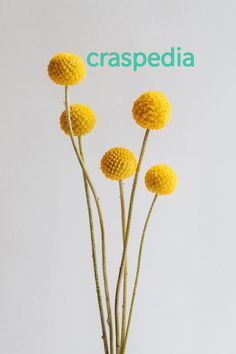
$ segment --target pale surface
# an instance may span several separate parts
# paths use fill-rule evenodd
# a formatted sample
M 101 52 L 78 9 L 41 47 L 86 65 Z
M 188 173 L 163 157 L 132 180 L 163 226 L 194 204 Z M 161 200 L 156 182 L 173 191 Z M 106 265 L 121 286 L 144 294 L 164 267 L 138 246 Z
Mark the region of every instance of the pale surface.
M 53 85 L 47 77 L 46 68 L 49 58 L 57 51 L 74 51 L 85 57 L 91 51 L 166 51 L 172 44 L 193 51 L 196 55 L 196 68 L 188 70 L 147 68 L 134 73 L 129 69 L 89 69 L 85 82 L 73 88 L 71 95 L 72 102 L 82 102 L 91 106 L 97 114 L 98 123 L 95 131 L 86 140 L 85 147 L 91 173 L 96 181 L 107 221 L 109 273 L 112 277 L 112 294 L 117 272 L 121 241 L 118 213 L 118 186 L 104 179 L 99 170 L 99 160 L 105 150 L 115 145 L 125 145 L 138 154 L 144 131 L 135 124 L 130 113 L 133 100 L 145 90 L 163 90 L 173 103 L 173 120 L 165 130 L 151 134 L 141 176 L 131 240 L 133 261 L 137 250 L 137 241 L 151 197 L 144 189 L 142 180 L 145 169 L 158 162 L 167 162 L 175 168 L 179 177 L 179 189 L 173 196 L 161 199 L 151 222 L 145 247 L 141 280 L 127 354 L 236 354 L 236 290 L 235 185 L 235 80 L 233 76 L 236 57 L 233 52 L 235 27 L 235 1 L 119 1 L 58 1 L 3 0 L 1 4 L 1 109 L 0 149 L 1 166 L 0 189 L 1 196 L 0 291 L 0 353 L 8 354 L 102 354 L 98 315 L 91 264 L 91 256 L 81 174 L 68 140 L 58 128 L 58 117 L 63 109 L 63 88 Z

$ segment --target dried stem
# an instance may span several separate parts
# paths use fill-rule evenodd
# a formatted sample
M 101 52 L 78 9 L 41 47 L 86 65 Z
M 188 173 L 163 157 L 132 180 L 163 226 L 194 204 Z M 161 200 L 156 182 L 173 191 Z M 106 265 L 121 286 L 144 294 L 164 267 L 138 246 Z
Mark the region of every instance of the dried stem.
M 121 349 L 120 354 L 125 354 L 126 346 L 129 333 L 130 326 L 132 318 L 133 311 L 136 294 L 139 278 L 140 271 L 142 258 L 143 247 L 147 228 L 150 219 L 155 203 L 157 199 L 157 193 L 154 197 L 149 210 L 145 223 L 142 234 L 139 250 L 138 260 L 135 278 L 135 281 L 133 290 L 132 297 L 129 314 L 127 328 L 124 341 L 123 342 L 121 346 Z
M 102 246 L 102 265 L 104 285 L 106 301 L 107 312 L 108 316 L 107 322 L 108 322 L 110 338 L 110 354 L 114 354 L 113 347 L 113 331 L 112 314 L 111 310 L 110 299 L 108 279 L 107 273 L 106 256 L 106 248 L 105 231 L 103 217 L 101 208 L 99 200 L 94 186 L 89 175 L 82 158 L 77 145 L 76 145 L 73 133 L 71 120 L 70 116 L 69 99 L 68 90 L 68 86 L 65 86 L 65 105 L 67 116 L 67 121 L 70 133 L 70 137 L 74 150 L 79 162 L 87 181 L 93 195 L 97 210 L 99 218 L 101 232 Z
M 123 343 L 125 337 L 126 325 L 127 304 L 127 287 L 128 267 L 128 261 L 126 256 L 125 268 L 124 266 L 123 283 L 123 294 L 122 315 L 121 336 L 121 343 Z M 126 224 L 125 205 L 124 188 L 124 184 L 122 180 L 120 180 L 119 183 L 120 198 L 121 212 L 122 229 L 123 243 L 123 248 L 125 244 L 125 234 Z
M 106 326 L 102 299 L 100 283 L 98 267 L 96 247 L 96 241 L 94 231 L 93 213 L 91 203 L 89 187 L 88 182 L 84 173 L 83 172 L 83 176 L 85 192 L 87 204 L 88 213 L 89 221 L 92 252 L 93 268 L 96 287 L 97 297 L 99 309 L 101 323 L 102 331 L 102 335 L 104 346 L 105 354 L 109 354 L 109 351 L 107 339 Z M 83 161 L 85 164 L 82 142 L 82 138 L 80 137 L 78 138 L 79 150 L 80 154 Z
M 140 170 L 144 154 L 147 141 L 150 130 L 146 130 L 143 141 L 141 150 L 137 167 L 136 172 L 134 178 L 131 194 L 129 207 L 127 225 L 126 229 L 125 242 L 123 250 L 122 258 L 119 270 L 119 273 L 116 287 L 115 302 L 115 321 L 116 331 L 119 325 L 118 322 L 119 302 L 119 298 L 122 276 L 123 274 L 126 261 L 127 252 L 129 239 L 130 230 L 133 208 L 134 200 L 138 179 Z M 119 353 L 120 343 L 116 341 L 116 352 Z

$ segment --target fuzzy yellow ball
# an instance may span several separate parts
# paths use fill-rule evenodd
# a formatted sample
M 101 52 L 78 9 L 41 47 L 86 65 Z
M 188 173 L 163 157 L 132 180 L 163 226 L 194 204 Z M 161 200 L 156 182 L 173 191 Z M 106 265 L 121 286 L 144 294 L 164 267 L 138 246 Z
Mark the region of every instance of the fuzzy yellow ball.
M 159 164 L 150 168 L 147 172 L 145 176 L 145 183 L 148 190 L 153 193 L 160 195 L 166 195 L 170 194 L 175 191 L 175 190 L 177 186 L 177 177 L 175 172 L 172 168 L 167 165 L 163 164 Z
M 70 105 L 70 115 L 72 126 L 72 128 L 74 136 L 80 136 L 88 134 L 94 127 L 96 123 L 96 117 L 94 113 L 88 106 L 81 104 L 74 104 Z M 70 133 L 67 121 L 67 116 L 66 111 L 67 110 L 63 111 L 60 117 L 60 125 L 62 130 L 68 135 Z
M 170 119 L 171 107 L 170 103 L 167 98 L 163 93 L 155 91 L 149 91 L 142 94 L 134 103 L 132 111 L 135 121 L 142 127 L 146 129 L 154 130 L 158 130 L 164 128 L 167 123 Z
M 125 179 L 131 176 L 135 173 L 137 167 L 137 163 L 136 159 L 134 155 L 131 151 L 126 148 L 120 147 L 112 148 L 105 153 L 101 161 L 101 169 L 104 175 L 108 178 L 112 180 L 120 180 Z
M 79 55 L 71 53 L 67 53 L 61 52 L 52 57 L 49 63 L 48 68 L 48 74 L 52 81 L 57 84 L 62 85 L 69 86 L 77 84 L 85 77 L 86 71 L 86 67 L 84 62 Z

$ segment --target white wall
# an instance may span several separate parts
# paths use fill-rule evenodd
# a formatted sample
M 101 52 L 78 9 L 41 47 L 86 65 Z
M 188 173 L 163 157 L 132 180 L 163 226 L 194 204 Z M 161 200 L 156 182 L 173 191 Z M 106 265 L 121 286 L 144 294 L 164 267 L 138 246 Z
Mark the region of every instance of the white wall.
M 71 101 L 89 104 L 97 114 L 97 128 L 84 141 L 89 168 L 99 190 L 107 224 L 108 260 L 113 296 L 121 249 L 118 189 L 117 185 L 104 179 L 99 169 L 99 159 L 110 146 L 124 145 L 139 153 L 143 130 L 134 123 L 130 112 L 134 99 L 145 90 L 160 90 L 166 93 L 173 105 L 173 119 L 166 129 L 151 134 L 141 176 L 131 240 L 130 267 L 133 276 L 138 238 L 151 197 L 146 191 L 142 181 L 145 170 L 152 164 L 166 162 L 175 168 L 179 177 L 178 191 L 170 197 L 161 198 L 150 225 L 144 255 L 143 268 L 127 354 L 235 354 L 236 346 L 235 219 L 235 89 L 235 38 L 235 2 L 219 0 L 179 1 L 82 1 L 76 0 L 60 1 L 1 0 L 1 78 L 0 135 L 1 179 L 0 184 L 1 202 L 0 285 L 0 353 L 5 354 L 87 354 L 102 353 L 97 306 L 94 288 L 87 218 L 81 175 L 69 141 L 59 129 L 58 118 L 63 108 L 63 87 L 55 86 L 47 77 L 47 64 L 50 57 L 58 51 L 73 51 L 85 58 L 90 51 L 166 51 L 171 45 L 195 52 L 197 66 L 193 69 L 144 68 L 135 73 L 128 69 L 89 69 L 85 81 L 71 90 Z M 130 182 L 126 182 L 126 190 L 130 189 Z

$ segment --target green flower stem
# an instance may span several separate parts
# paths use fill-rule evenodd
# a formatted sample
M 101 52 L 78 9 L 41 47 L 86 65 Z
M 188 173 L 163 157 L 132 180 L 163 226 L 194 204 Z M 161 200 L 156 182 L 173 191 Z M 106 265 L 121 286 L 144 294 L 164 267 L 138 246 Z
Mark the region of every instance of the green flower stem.
M 140 170 L 142 162 L 144 155 L 146 145 L 150 130 L 149 132 L 148 128 L 145 133 L 139 158 L 139 159 L 136 171 L 134 178 L 131 194 L 129 207 L 128 214 L 127 225 L 126 230 L 125 241 L 119 272 L 116 288 L 115 299 L 115 323 L 116 331 L 119 330 L 119 324 L 118 320 L 119 316 L 119 297 L 121 285 L 121 282 L 125 266 L 127 254 L 129 238 L 131 222 L 133 209 L 134 200 L 138 179 Z M 120 343 L 116 341 L 116 353 L 118 354 L 119 353 Z
M 127 258 L 126 256 L 126 261 L 124 269 L 123 280 L 123 297 L 122 312 L 122 316 L 121 337 L 121 344 L 125 338 L 126 324 L 127 302 L 127 285 L 128 269 L 128 265 Z M 123 239 L 123 248 L 125 244 L 125 233 L 126 223 L 125 206 L 124 187 L 123 183 L 124 184 L 122 180 L 120 180 L 119 183 L 120 198 L 121 210 L 122 231 Z
M 139 278 L 140 271 L 142 258 L 143 247 L 147 228 L 150 219 L 155 203 L 157 199 L 157 194 L 155 194 L 155 195 L 152 202 L 145 222 L 140 243 L 138 259 L 137 267 L 136 271 L 135 280 L 132 296 L 132 297 L 129 314 L 127 328 L 124 341 L 123 342 L 121 346 L 121 349 L 120 354 L 125 354 L 126 346 L 129 333 L 130 326 L 132 318 L 133 311 L 136 294 Z
M 71 141 L 76 155 L 85 176 L 94 198 L 99 218 L 101 232 L 102 250 L 102 265 L 103 277 L 105 293 L 106 303 L 108 318 L 107 320 L 109 328 L 110 340 L 110 354 L 114 354 L 113 345 L 113 326 L 110 298 L 108 279 L 107 273 L 106 254 L 106 244 L 105 231 L 103 217 L 101 208 L 99 200 L 94 186 L 89 175 L 80 153 L 77 145 L 75 142 L 70 115 L 69 100 L 68 90 L 68 86 L 65 86 L 65 105 L 67 116 L 67 121 L 69 129 Z
M 106 329 L 105 319 L 101 292 L 99 275 L 98 268 L 97 256 L 96 247 L 96 243 L 94 231 L 93 213 L 91 203 L 89 187 L 88 182 L 84 173 L 83 174 L 84 185 L 85 191 L 89 220 L 90 231 L 92 251 L 92 255 L 94 275 L 96 287 L 97 297 L 100 315 L 101 324 L 102 328 L 102 338 L 103 338 L 105 354 L 109 354 Z M 82 138 L 80 137 L 78 138 L 79 150 L 80 154 L 84 163 L 85 163 L 82 142 Z

